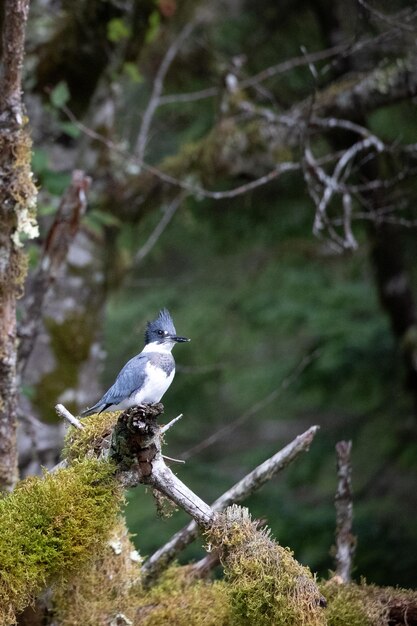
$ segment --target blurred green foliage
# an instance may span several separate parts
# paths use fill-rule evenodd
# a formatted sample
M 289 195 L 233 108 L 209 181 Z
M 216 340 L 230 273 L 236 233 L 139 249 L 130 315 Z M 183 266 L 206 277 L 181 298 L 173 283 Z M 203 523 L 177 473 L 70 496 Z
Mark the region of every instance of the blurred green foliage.
M 206 501 L 211 501 L 259 463 L 313 423 L 321 427 L 311 450 L 247 501 L 254 518 L 266 518 L 281 545 L 293 548 L 296 558 L 324 576 L 334 563 L 330 554 L 335 527 L 334 494 L 336 486 L 335 443 L 341 439 L 353 439 L 354 531 L 359 538 L 354 573 L 378 584 L 416 586 L 416 546 L 417 475 L 416 426 L 412 402 L 405 389 L 401 357 L 386 316 L 378 302 L 365 227 L 353 224 L 359 248 L 354 254 L 337 255 L 312 235 L 313 207 L 301 178 L 290 178 L 224 202 L 187 198 L 144 262 L 137 265 L 133 259 L 161 219 L 160 210 L 147 210 L 138 224 L 124 223 L 114 207 L 111 214 L 94 201 L 83 223 L 96 236 L 110 231 L 120 258 L 112 258 L 102 246 L 109 268 L 122 260 L 123 276 L 109 286 L 105 333 L 107 356 L 103 385 L 110 385 L 122 365 L 142 348 L 145 325 L 165 305 L 172 311 L 178 332 L 192 338 L 191 344 L 176 346 L 177 377 L 164 398 L 167 421 L 182 411 L 184 418 L 167 435 L 166 453 L 173 457 L 187 456 L 187 463 L 172 468 Z M 326 17 L 347 41 L 357 39 L 366 28 L 363 14 L 342 3 L 296 3 L 259 0 L 210 7 L 212 21 L 192 35 L 198 44 L 187 42 L 167 74 L 163 94 L 187 93 L 222 84 L 235 55 L 243 56 L 242 77 L 247 77 L 291 57 L 333 45 Z M 144 59 L 111 65 L 112 95 L 117 92 L 113 139 L 133 146 L 155 75 L 170 40 L 169 21 L 153 5 L 147 9 Z M 156 112 L 146 150 L 146 162 L 157 163 L 207 134 L 221 115 L 220 97 L 159 107 Z M 167 519 L 157 519 L 153 496 L 140 487 L 128 494 L 127 517 L 142 555 L 159 548 L 188 518 L 182 511 Z M 308 65 L 275 76 L 255 90 L 248 90 L 248 98 L 277 113 L 311 95 L 318 86 Z M 369 128 L 387 141 L 410 143 L 417 138 L 415 104 L 411 102 L 380 109 L 368 117 Z M 33 165 L 39 184 L 53 198 L 40 209 L 46 216 L 69 181 L 68 173 L 54 168 L 43 148 L 36 148 Z M 67 83 L 62 79 L 51 92 L 49 106 L 56 136 L 70 144 L 77 136 L 77 129 L 59 116 L 69 97 Z M 122 186 L 117 154 L 97 161 L 98 188 L 108 179 Z M 106 21 L 107 40 L 124 45 L 131 27 L 122 16 Z M 402 231 L 404 253 L 412 277 L 416 278 L 415 230 Z M 327 68 L 320 80 L 329 85 L 339 71 L 326 61 L 316 64 L 314 69 Z M 246 180 L 210 180 L 216 190 L 244 184 Z M 328 151 L 327 137 L 314 144 L 316 155 Z M 198 543 L 180 557 L 184 559 L 200 556 Z M 245 419 L 241 417 L 266 398 L 265 405 Z M 408 5 L 400 1 L 384 8 L 392 11 Z M 174 14 L 173 36 L 182 28 Z M 213 444 L 201 445 L 215 433 L 219 435 Z M 67 356 L 72 359 L 71 339 Z M 122 160 L 123 169 L 133 164 Z
M 248 501 L 254 517 L 267 518 L 280 543 L 295 549 L 296 557 L 324 575 L 333 564 L 330 555 L 335 525 L 333 500 L 336 483 L 334 444 L 342 438 L 352 438 L 355 499 L 355 531 L 358 535 L 357 573 L 379 583 L 412 584 L 415 575 L 414 561 L 400 532 L 415 540 L 414 533 L 406 521 L 416 504 L 410 473 L 415 476 L 417 465 L 411 442 L 404 441 L 404 431 L 411 408 L 403 387 L 400 360 L 384 313 L 379 308 L 365 245 L 354 255 L 333 255 L 310 234 L 312 213 L 306 199 L 297 197 L 297 189 L 287 188 L 284 202 L 280 184 L 253 197 L 208 207 L 204 202 L 187 201 L 142 266 L 133 267 L 123 287 L 110 299 L 107 315 L 106 340 L 108 352 L 106 382 L 110 384 L 119 367 L 142 347 L 144 324 L 164 305 L 172 311 L 178 332 L 193 338 L 189 345 L 176 347 L 177 375 L 165 398 L 167 420 L 182 411 L 186 417 L 168 434 L 167 455 L 178 457 L 190 449 L 186 466 L 173 466 L 180 476 L 205 499 L 210 502 L 251 469 L 313 423 L 322 427 L 310 451 Z M 156 523 L 153 499 L 138 489 L 129 495 L 128 519 L 142 553 L 150 553 L 186 521 L 184 513 Z M 284 383 L 306 356 L 316 355 L 295 380 L 261 411 L 219 437 L 213 445 L 193 454 L 191 448 L 228 425 Z M 160 216 L 150 215 L 133 236 L 137 246 Z M 402 531 L 396 516 L 389 513 L 402 507 Z M 393 548 L 401 567 L 392 568 Z M 401 497 L 394 487 L 403 476 Z M 381 499 L 379 480 L 385 485 L 386 497 Z M 384 551 L 377 548 L 384 531 Z M 198 556 L 195 547 L 186 554 Z

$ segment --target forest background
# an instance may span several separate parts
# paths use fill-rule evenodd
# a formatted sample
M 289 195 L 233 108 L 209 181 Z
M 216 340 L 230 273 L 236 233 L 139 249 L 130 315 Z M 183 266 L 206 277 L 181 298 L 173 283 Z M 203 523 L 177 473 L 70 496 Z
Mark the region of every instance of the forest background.
M 168 454 L 187 461 L 175 471 L 204 501 L 211 501 L 253 467 L 313 423 L 321 426 L 310 452 L 247 501 L 253 515 L 266 520 L 281 544 L 291 546 L 297 559 L 323 575 L 334 565 L 330 551 L 334 541 L 335 443 L 341 439 L 353 440 L 354 532 L 358 539 L 353 575 L 384 585 L 416 586 L 417 435 L 416 314 L 414 297 L 416 274 L 416 119 L 415 8 L 408 2 L 354 2 L 242 0 L 200 1 L 32 0 L 27 31 L 24 93 L 33 142 L 33 168 L 39 189 L 38 214 L 40 237 L 25 244 L 30 258 L 30 277 L 20 308 L 21 364 L 20 465 L 23 476 L 58 461 L 63 426 L 57 423 L 53 405 L 60 400 L 75 413 L 96 401 L 127 359 L 141 350 L 145 325 L 164 305 L 171 310 L 179 333 L 193 338 L 189 345 L 176 347 L 177 375 L 164 399 L 167 418 L 183 412 L 184 418 L 169 436 Z M 84 181 L 89 208 L 74 230 L 67 260 L 60 263 L 52 286 L 38 308 L 41 318 L 29 350 L 25 354 L 25 328 L 41 259 L 52 254 L 53 231 L 65 221 L 59 212 L 76 168 L 91 176 L 91 186 Z M 137 488 L 128 499 L 127 518 L 141 554 L 150 554 L 183 525 L 187 515 L 178 511 L 170 519 L 158 519 L 152 496 Z M 182 559 L 199 557 L 195 546 Z

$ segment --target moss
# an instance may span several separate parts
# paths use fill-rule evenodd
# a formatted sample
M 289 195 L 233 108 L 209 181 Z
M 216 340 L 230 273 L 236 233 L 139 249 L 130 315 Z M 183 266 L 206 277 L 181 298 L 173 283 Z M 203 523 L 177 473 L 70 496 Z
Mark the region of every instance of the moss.
M 328 626 L 372 626 L 374 622 L 369 619 L 363 600 L 363 591 L 358 585 L 352 584 L 346 585 L 333 582 L 328 582 L 322 586 L 322 591 L 326 598 L 328 604 L 326 610 L 326 614 Z M 386 620 L 380 622 L 380 626 L 384 626 Z
M 99 414 L 94 414 L 82 419 L 84 429 L 80 430 L 73 427 L 69 428 L 66 436 L 62 456 L 70 463 L 74 461 L 83 459 L 86 455 L 94 453 L 97 456 L 103 449 L 107 449 L 109 441 L 110 435 L 120 413 L 120 411 L 114 412 L 107 412 Z
M 136 615 L 135 626 L 164 626 L 168 624 L 175 626 L 201 626 L 225 626 L 231 624 L 230 598 L 226 583 L 222 581 L 208 582 L 192 579 L 188 575 L 188 568 L 184 568 L 174 565 L 168 569 L 156 586 L 141 597 Z
M 32 151 L 32 142 L 26 125 L 28 120 L 26 118 L 25 125 L 19 128 L 16 132 L 9 135 L 5 140 L 5 145 L 1 145 L 0 149 L 7 152 L 9 149 L 12 156 L 8 170 L 8 177 L 7 192 L 14 204 L 14 208 L 16 216 L 16 229 L 12 236 L 16 249 L 23 245 L 21 238 L 33 238 L 39 235 L 38 227 L 36 221 L 36 206 L 37 190 L 33 180 L 31 169 Z
M 340 584 L 333 579 L 322 584 L 321 589 L 327 600 L 326 616 L 328 626 L 387 626 L 398 621 L 394 615 L 390 615 L 390 607 L 398 608 L 402 606 L 405 612 L 408 604 L 415 606 L 417 602 L 417 592 L 386 587 L 382 588 L 364 583 L 358 584 L 353 583 L 347 584 Z
M 269 530 L 258 530 L 245 509 L 235 506 L 226 510 L 207 534 L 208 540 L 220 549 L 231 600 L 233 615 L 232 623 L 243 624 L 294 626 L 309 625 L 320 626 L 326 623 L 323 610 L 319 605 L 322 598 L 309 570 L 298 563 L 293 557 L 290 551 L 280 546 L 270 536 Z
M 44 587 L 52 581 L 57 585 L 61 584 L 84 563 L 96 558 L 103 548 L 105 538 L 115 523 L 121 501 L 121 494 L 113 476 L 115 467 L 110 463 L 89 459 L 43 477 L 33 477 L 21 482 L 13 493 L 0 501 L 0 564 L 0 624 L 9 624 L 13 622 L 16 612 L 23 610 Z
M 88 563 L 70 579 L 67 584 L 60 586 L 55 592 L 52 599 L 52 610 L 54 621 L 62 626 L 77 626 L 81 624 L 85 626 L 108 626 L 118 614 L 122 614 L 132 622 L 134 618 L 138 602 L 137 595 L 141 588 L 140 579 L 140 559 L 131 541 L 124 522 L 120 519 L 112 531 L 101 556 L 92 563 Z
M 96 319 L 93 315 L 89 317 L 82 313 L 74 312 L 63 321 L 58 322 L 49 318 L 44 321 L 51 344 L 51 350 L 55 358 L 55 365 L 52 370 L 46 373 L 36 385 L 36 391 L 33 403 L 45 421 L 56 421 L 56 415 L 51 406 L 51 398 L 57 399 L 63 392 L 76 387 L 78 383 L 78 378 L 81 365 L 87 360 L 93 339 L 96 333 Z M 65 404 L 71 410 L 77 410 L 75 405 L 70 402 Z

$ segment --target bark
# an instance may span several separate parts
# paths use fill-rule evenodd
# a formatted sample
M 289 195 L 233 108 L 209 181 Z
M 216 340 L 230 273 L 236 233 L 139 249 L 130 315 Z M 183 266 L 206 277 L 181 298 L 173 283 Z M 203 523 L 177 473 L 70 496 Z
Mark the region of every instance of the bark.
M 401 351 L 406 373 L 406 387 L 413 397 L 415 414 L 417 415 L 417 314 L 415 300 L 411 285 L 409 268 L 405 258 L 405 231 L 398 225 L 376 221 L 370 221 L 367 231 L 370 247 L 370 257 L 380 302 L 389 319 L 392 331 Z M 389 166 L 381 157 L 365 165 L 362 169 L 363 177 L 368 180 L 383 179 L 386 171 Z M 378 189 L 365 195 L 365 200 L 370 211 L 376 211 L 387 203 L 387 194 Z M 398 199 L 394 196 L 392 200 L 394 204 Z
M 40 473 L 41 466 L 52 468 L 58 461 L 63 440 L 64 428 L 62 422 L 57 422 L 52 403 L 63 401 L 75 412 L 91 404 L 102 392 L 99 380 L 104 354 L 101 345 L 101 333 L 105 296 L 101 241 L 89 235 L 81 228 L 70 245 L 64 262 L 60 263 L 55 279 L 51 282 L 52 274 L 41 272 L 31 278 L 26 299 L 23 303 L 23 311 L 36 309 L 40 294 L 37 290 L 33 291 L 33 282 L 46 280 L 49 284 L 49 290 L 42 296 L 41 313 L 33 328 L 34 320 L 29 317 L 29 325 L 22 325 L 21 330 L 28 335 L 22 344 L 22 351 L 30 348 L 21 383 L 32 389 L 31 396 L 21 395 L 19 401 L 20 428 L 19 433 L 19 461 L 22 475 Z M 64 222 L 54 224 L 68 233 L 72 226 Z M 53 255 L 54 263 L 48 269 L 55 267 L 57 256 Z M 30 344 L 33 339 L 32 330 L 36 332 L 32 348 Z M 76 201 L 72 208 L 82 208 Z
M 404 259 L 404 242 L 400 227 L 388 224 L 380 224 L 376 222 L 369 225 L 368 232 L 370 243 L 370 254 L 380 301 L 383 308 L 388 316 L 393 333 L 399 344 L 402 353 L 406 371 L 406 386 L 414 398 L 415 411 L 417 415 L 417 317 L 414 296 L 411 287 L 409 276 L 409 272 Z
M 24 37 L 29 5 L 29 0 L 6 0 L 4 7 L 2 73 L 0 79 L 0 272 L 0 489 L 11 490 L 17 479 L 16 414 L 17 406 L 16 353 L 16 301 L 21 294 L 26 271 L 26 258 L 21 249 L 20 235 L 36 236 L 34 213 L 36 193 L 30 169 L 31 143 L 26 126 L 21 94 L 21 77 L 24 54 Z

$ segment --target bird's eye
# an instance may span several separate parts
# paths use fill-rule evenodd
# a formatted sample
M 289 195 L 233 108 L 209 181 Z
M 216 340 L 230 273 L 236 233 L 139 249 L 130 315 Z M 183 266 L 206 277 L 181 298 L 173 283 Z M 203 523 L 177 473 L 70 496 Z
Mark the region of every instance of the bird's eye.
M 158 335 L 162 336 L 163 334 L 164 336 L 164 331 L 160 330 L 157 331 Z

